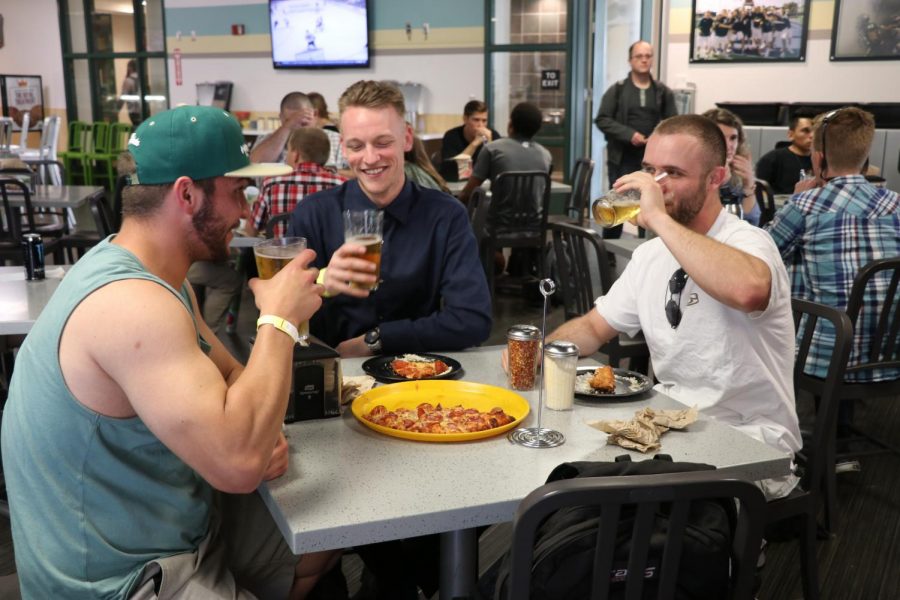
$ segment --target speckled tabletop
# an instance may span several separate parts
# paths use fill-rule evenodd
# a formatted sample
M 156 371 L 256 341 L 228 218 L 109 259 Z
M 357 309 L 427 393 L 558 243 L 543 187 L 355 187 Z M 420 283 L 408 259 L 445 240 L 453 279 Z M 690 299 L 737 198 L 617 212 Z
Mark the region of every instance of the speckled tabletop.
M 543 425 L 563 432 L 566 438 L 564 445 L 548 449 L 533 449 L 511 444 L 505 435 L 465 443 L 421 443 L 382 435 L 360 424 L 348 409 L 341 418 L 302 422 L 286 426 L 291 451 L 289 471 L 283 476 L 260 487 L 260 492 L 294 553 L 338 548 L 474 527 L 512 520 L 517 504 L 533 489 L 543 484 L 550 471 L 560 463 L 580 460 L 603 461 L 628 452 L 635 461 L 652 457 L 606 444 L 606 434 L 588 426 L 585 421 L 631 418 L 640 407 L 684 408 L 670 397 L 651 391 L 625 401 L 596 403 L 577 400 L 573 411 L 543 411 Z M 711 463 L 733 476 L 753 480 L 785 475 L 789 471 L 790 457 L 727 426 L 702 417 L 683 432 L 671 431 L 662 438 L 662 452 L 672 455 L 674 460 Z M 500 366 L 500 346 L 447 354 L 461 363 L 465 371 L 462 379 L 507 388 L 506 377 Z M 362 358 L 342 361 L 344 376 L 361 375 Z M 523 425 L 535 426 L 538 392 L 522 392 L 533 408 Z

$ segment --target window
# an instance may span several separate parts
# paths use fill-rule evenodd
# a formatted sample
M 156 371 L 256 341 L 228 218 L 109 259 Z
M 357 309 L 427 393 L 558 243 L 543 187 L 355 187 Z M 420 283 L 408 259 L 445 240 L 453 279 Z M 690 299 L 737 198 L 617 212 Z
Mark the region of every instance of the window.
M 162 0 L 59 0 L 67 103 L 69 120 L 124 122 L 136 125 L 149 116 L 168 108 L 166 57 Z

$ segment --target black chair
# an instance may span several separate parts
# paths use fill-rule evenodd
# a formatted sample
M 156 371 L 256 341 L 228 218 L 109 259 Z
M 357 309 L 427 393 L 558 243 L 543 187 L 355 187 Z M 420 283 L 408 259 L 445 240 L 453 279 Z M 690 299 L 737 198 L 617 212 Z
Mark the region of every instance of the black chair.
M 771 186 L 767 181 L 760 179 L 755 179 L 755 193 L 756 201 L 760 208 L 761 212 L 759 226 L 761 227 L 772 220 L 776 212 L 775 199 L 775 195 Z
M 581 478 L 553 482 L 537 488 L 520 503 L 513 524 L 510 573 L 509 599 L 529 598 L 536 531 L 545 519 L 559 509 L 572 506 L 600 505 L 601 512 L 597 530 L 591 595 L 592 599 L 608 598 L 610 578 L 620 519 L 633 506 L 635 515 L 631 538 L 631 551 L 627 570 L 625 598 L 641 599 L 654 520 L 665 503 L 670 517 L 660 569 L 658 599 L 671 599 L 675 597 L 683 539 L 692 501 L 703 499 L 737 499 L 739 503 L 735 532 L 732 540 L 733 556 L 731 578 L 733 585 L 732 600 L 752 599 L 755 568 L 761 542 L 765 511 L 765 502 L 761 491 L 750 482 L 726 479 L 716 471 L 634 476 Z
M 501 173 L 492 183 L 490 207 L 488 211 L 484 237 L 482 241 L 482 257 L 492 296 L 494 291 L 493 262 L 494 251 L 502 248 L 525 249 L 534 249 L 538 277 L 544 278 L 544 267 L 543 252 L 546 244 L 547 222 L 550 198 L 550 178 L 548 173 L 543 171 L 517 171 Z
M 870 336 L 870 344 L 862 349 L 860 359 L 845 370 L 845 381 L 840 392 L 840 399 L 846 401 L 885 397 L 896 398 L 900 393 L 900 377 L 883 381 L 869 382 L 854 381 L 854 376 L 877 369 L 889 371 L 900 372 L 900 256 L 873 261 L 862 268 L 855 278 L 848 299 L 847 312 L 857 337 L 864 332 Z M 849 425 L 851 432 L 859 439 L 870 442 L 875 447 L 865 450 L 842 453 L 841 458 L 854 457 L 886 452 L 900 453 L 898 447 Z
M 120 230 L 122 222 L 123 194 L 124 190 L 129 184 L 129 175 L 125 174 L 117 175 L 114 188 L 113 204 L 112 221 L 113 229 L 116 233 Z
M 53 253 L 55 262 L 59 264 L 63 262 L 63 252 L 67 262 L 73 264 L 91 248 L 116 231 L 114 227 L 114 217 L 111 213 L 106 200 L 105 191 L 101 191 L 88 198 L 89 208 L 96 227 L 96 231 L 75 231 L 50 242 L 47 248 L 48 253 Z
M 565 223 L 552 223 L 550 227 L 566 320 L 581 316 L 593 308 L 596 298 L 608 292 L 614 280 L 602 237 L 593 229 Z M 629 368 L 648 374 L 649 350 L 642 334 L 632 337 L 623 334 L 609 341 L 599 350 L 606 355 L 611 366 L 617 368 L 623 359 L 630 359 Z M 593 275 L 599 275 L 599 282 Z
M 812 434 L 796 457 L 803 470 L 800 484 L 786 497 L 767 503 L 767 523 L 773 523 L 796 518 L 799 522 L 799 534 L 801 575 L 805 600 L 813 600 L 819 597 L 816 556 L 817 516 L 822 491 L 826 489 L 829 474 L 833 478 L 834 441 L 837 419 L 837 399 L 842 382 L 852 337 L 852 327 L 846 314 L 834 308 L 795 298 L 792 302 L 795 331 L 802 330 L 794 366 L 794 381 L 795 395 L 806 394 L 816 399 L 817 407 Z M 835 342 L 832 346 L 827 375 L 824 379 L 808 375 L 804 372 L 814 332 L 820 320 L 829 322 L 835 331 Z M 825 492 L 825 529 L 830 529 L 835 503 Z
M 22 245 L 23 233 L 35 230 L 34 213 L 31 201 L 31 194 L 27 185 L 16 179 L 0 178 L 0 195 L 3 205 L 3 213 L 0 217 L 0 260 L 11 261 L 15 264 L 22 264 L 24 258 Z M 12 205 L 11 196 L 22 199 L 22 207 Z
M 275 227 L 280 223 L 286 226 L 290 220 L 292 213 L 288 212 L 289 213 L 283 213 L 276 215 L 270 217 L 267 221 L 265 229 L 265 234 L 266 238 L 275 238 L 274 231 Z
M 565 215 L 550 215 L 548 219 L 550 223 L 565 222 L 581 226 L 585 225 L 585 214 L 590 193 L 590 182 L 595 163 L 590 158 L 582 158 L 577 160 L 573 169 L 571 181 L 572 190 L 565 208 Z

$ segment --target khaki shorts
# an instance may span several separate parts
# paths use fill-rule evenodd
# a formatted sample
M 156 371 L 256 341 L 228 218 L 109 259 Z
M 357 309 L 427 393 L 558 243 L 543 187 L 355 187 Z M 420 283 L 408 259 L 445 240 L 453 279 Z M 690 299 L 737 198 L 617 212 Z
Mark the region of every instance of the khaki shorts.
M 151 561 L 146 565 L 130 600 L 204 600 L 215 598 L 239 600 L 287 598 L 292 585 L 299 557 L 291 552 L 257 492 L 245 495 L 217 494 L 213 509 L 209 533 L 194 552 L 175 555 Z

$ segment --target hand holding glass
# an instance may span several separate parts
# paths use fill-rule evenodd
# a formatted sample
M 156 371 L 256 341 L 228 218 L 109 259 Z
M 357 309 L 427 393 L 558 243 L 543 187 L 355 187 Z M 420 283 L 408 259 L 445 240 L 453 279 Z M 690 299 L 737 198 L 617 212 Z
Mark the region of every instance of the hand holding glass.
M 376 279 L 374 283 L 369 284 L 350 281 L 350 287 L 360 289 L 377 290 L 380 280 L 380 272 L 383 238 L 382 232 L 383 228 L 383 212 L 375 210 L 345 210 L 343 214 L 344 223 L 345 243 L 357 244 L 365 247 L 365 252 L 361 258 L 373 263 L 375 267 L 374 275 Z
M 640 211 L 640 191 L 636 189 L 631 189 L 620 192 L 610 189 L 606 194 L 595 201 L 592 206 L 592 212 L 596 223 L 605 228 L 609 228 L 617 226 L 636 217 Z M 657 183 L 668 176 L 667 172 L 662 171 L 653 178 Z
M 298 254 L 307 248 L 307 240 L 302 237 L 285 237 L 265 240 L 253 247 L 255 258 L 260 279 L 271 279 Z M 305 321 L 299 324 L 298 331 L 300 335 L 301 343 L 305 343 L 309 336 L 309 322 Z

